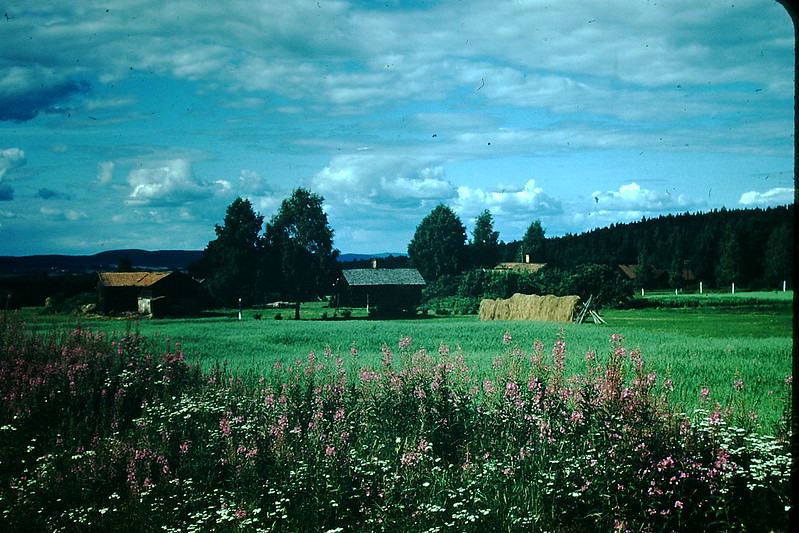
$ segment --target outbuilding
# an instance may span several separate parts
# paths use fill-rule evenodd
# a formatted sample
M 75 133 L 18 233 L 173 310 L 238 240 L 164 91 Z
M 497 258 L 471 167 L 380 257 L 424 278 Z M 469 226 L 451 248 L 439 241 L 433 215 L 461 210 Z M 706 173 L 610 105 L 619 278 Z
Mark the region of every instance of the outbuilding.
M 379 313 L 385 315 L 404 313 L 414 313 L 421 301 L 422 291 L 426 283 L 418 270 L 411 268 L 366 268 L 362 269 L 344 269 L 335 286 L 334 307 L 366 307 L 371 314 Z
M 97 308 L 99 312 L 106 314 L 136 313 L 155 317 L 185 315 L 193 315 L 199 311 L 200 301 L 200 284 L 191 277 L 180 272 L 100 272 L 97 288 Z

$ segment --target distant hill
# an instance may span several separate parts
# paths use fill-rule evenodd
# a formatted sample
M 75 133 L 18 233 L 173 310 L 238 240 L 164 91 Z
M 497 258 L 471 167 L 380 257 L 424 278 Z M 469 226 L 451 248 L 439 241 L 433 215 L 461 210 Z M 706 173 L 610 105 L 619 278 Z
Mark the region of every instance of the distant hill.
M 186 270 L 189 264 L 199 259 L 202 255 L 202 251 L 167 250 L 153 251 L 134 249 L 124 249 L 106 251 L 91 255 L 37 255 L 16 257 L 12 256 L 0 256 L 0 274 L 21 274 L 38 272 L 59 273 L 73 273 L 116 270 L 121 260 L 128 260 L 134 269 L 151 270 Z
M 189 264 L 201 258 L 203 251 L 179 250 L 169 250 L 149 251 L 137 249 L 107 250 L 93 255 L 59 255 L 55 254 L 23 256 L 0 256 L 0 275 L 26 274 L 39 272 L 56 273 L 77 273 L 116 270 L 121 260 L 129 260 L 133 268 L 140 270 L 187 270 Z M 337 261 L 346 263 L 393 257 L 398 258 L 408 256 L 404 253 L 387 253 L 373 254 L 356 254 L 346 253 L 339 256 Z
M 407 253 L 387 253 L 369 254 L 365 254 L 343 253 L 338 256 L 338 262 L 348 262 L 367 261 L 373 259 L 383 259 L 389 257 L 407 257 Z

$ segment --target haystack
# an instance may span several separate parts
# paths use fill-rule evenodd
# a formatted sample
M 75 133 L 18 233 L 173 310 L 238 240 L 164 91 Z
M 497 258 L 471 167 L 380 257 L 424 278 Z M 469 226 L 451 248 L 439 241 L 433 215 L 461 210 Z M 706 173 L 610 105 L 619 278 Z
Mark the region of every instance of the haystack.
M 485 299 L 481 301 L 479 312 L 479 320 L 523 320 L 561 322 L 572 322 L 575 308 L 580 299 L 579 296 L 568 296 L 558 297 L 551 295 L 530 295 L 517 293 L 508 299 Z

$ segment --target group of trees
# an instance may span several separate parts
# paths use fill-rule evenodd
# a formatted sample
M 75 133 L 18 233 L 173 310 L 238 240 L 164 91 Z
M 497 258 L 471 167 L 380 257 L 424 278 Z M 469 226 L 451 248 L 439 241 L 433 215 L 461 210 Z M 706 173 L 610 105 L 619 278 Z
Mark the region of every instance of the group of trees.
M 528 228 L 522 240 L 510 246 L 499 240 L 499 232 L 495 231 L 493 226 L 494 220 L 490 211 L 485 210 L 476 218 L 471 240 L 467 242 L 465 226 L 455 212 L 446 205 L 440 204 L 420 222 L 408 247 L 408 253 L 413 264 L 427 281 L 434 280 L 443 275 L 454 275 L 472 268 L 493 268 L 498 262 L 520 260 L 526 255 L 531 259 L 539 262 L 545 245 L 545 233 L 540 220 L 534 220 Z
M 596 305 L 624 303 L 631 295 L 632 287 L 621 278 L 620 273 L 607 265 L 571 265 L 565 268 L 547 267 L 537 272 L 527 271 L 517 272 L 497 271 L 492 269 L 501 261 L 542 262 L 546 245 L 545 232 L 539 220 L 533 220 L 521 240 L 509 245 L 499 241 L 499 233 L 493 229 L 493 216 L 485 209 L 476 219 L 471 241 L 467 242 L 465 228 L 458 216 L 447 206 L 439 205 L 421 221 L 407 250 L 412 263 L 429 283 L 424 293 L 423 308 L 461 313 L 475 313 L 482 298 L 509 298 L 514 292 L 559 295 L 578 294 L 584 299 L 593 296 Z
M 256 213 L 248 199 L 237 198 L 227 209 L 223 226 L 215 225 L 216 238 L 208 243 L 202 258 L 190 267 L 192 275 L 206 279 L 205 286 L 209 294 L 218 304 L 233 306 L 242 298 L 247 305 L 275 298 L 290 299 L 297 302 L 317 296 L 321 288 L 331 285 L 336 276 L 336 260 L 339 252 L 333 248 L 333 231 L 322 208 L 323 198 L 303 188 L 297 188 L 281 205 L 276 215 L 264 226 L 264 217 Z
M 629 224 L 617 224 L 578 235 L 546 239 L 540 220 L 533 220 L 520 241 L 501 242 L 491 213 L 485 209 L 477 218 L 469 241 L 463 222 L 451 208 L 441 203 L 421 220 L 408 247 L 408 259 L 429 284 L 428 299 L 454 296 L 471 298 L 508 296 L 511 290 L 558 292 L 581 290 L 609 303 L 621 301 L 634 285 L 622 283 L 619 264 L 637 265 L 636 287 L 664 286 L 683 287 L 689 278 L 708 287 L 736 282 L 750 288 L 776 287 L 793 274 L 793 205 L 776 208 L 728 211 L 724 209 L 702 214 L 671 215 Z M 338 272 L 338 251 L 333 246 L 333 231 L 322 208 L 323 198 L 301 187 L 282 203 L 276 215 L 264 225 L 264 217 L 254 211 L 249 200 L 238 198 L 228 207 L 223 226 L 215 226 L 216 238 L 208 243 L 201 260 L 191 266 L 192 275 L 205 278 L 208 291 L 218 304 L 234 306 L 241 297 L 249 304 L 276 298 L 298 301 L 327 294 Z M 504 273 L 468 274 L 493 268 L 500 262 L 531 262 L 548 264 L 543 271 L 527 277 Z M 406 259 L 396 258 L 403 267 Z
M 591 264 L 613 266 L 636 265 L 636 287 L 682 288 L 691 283 L 703 282 L 705 287 L 726 286 L 733 282 L 751 289 L 776 288 L 793 275 L 794 206 L 741 210 L 716 210 L 708 213 L 672 215 L 626 224 L 618 224 L 577 235 L 547 238 L 539 220 L 532 221 L 521 241 L 502 242 L 493 227 L 493 218 L 486 209 L 476 220 L 472 240 L 466 243 L 464 226 L 455 213 L 445 205 L 439 205 L 420 223 L 408 249 L 411 260 L 427 280 L 435 280 L 443 274 L 454 275 L 475 267 L 492 267 L 502 261 L 545 263 L 550 267 L 565 269 Z
M 753 289 L 777 289 L 786 280 L 790 282 L 793 274 L 794 204 L 764 209 L 728 210 L 724 209 L 698 214 L 669 215 L 627 224 L 618 224 L 577 235 L 568 235 L 547 240 L 542 262 L 561 267 L 569 265 L 591 263 L 616 265 L 621 264 L 637 265 L 638 286 L 671 287 L 676 288 L 702 281 L 705 287 L 728 287 L 731 283 Z M 694 280 L 686 280 L 683 273 L 689 273 Z

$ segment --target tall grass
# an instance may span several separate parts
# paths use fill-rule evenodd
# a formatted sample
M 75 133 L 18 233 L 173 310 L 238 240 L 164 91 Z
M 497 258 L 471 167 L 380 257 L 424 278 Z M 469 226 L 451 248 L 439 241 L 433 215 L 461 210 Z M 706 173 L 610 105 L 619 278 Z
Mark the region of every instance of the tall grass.
M 476 371 L 467 362 L 467 353 L 444 343 L 430 350 L 403 336 L 370 354 L 353 345 L 341 352 L 328 349 L 273 363 L 268 372 L 243 375 L 216 364 L 201 372 L 172 341 L 150 341 L 133 330 L 111 335 L 80 329 L 62 333 L 37 333 L 3 317 L 0 332 L 0 523 L 6 531 L 557 531 L 786 530 L 788 500 L 787 419 L 773 436 L 766 435 L 742 394 L 751 385 L 741 378 L 732 383 L 730 401 L 701 390 L 700 408 L 686 413 L 671 403 L 676 380 L 654 372 L 643 355 L 614 334 L 599 351 L 577 352 L 558 334 L 546 342 L 520 343 L 510 331 L 501 332 L 492 362 Z M 792 380 L 784 375 L 777 394 L 787 408 Z

